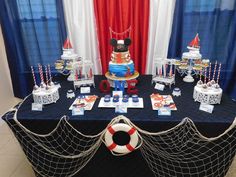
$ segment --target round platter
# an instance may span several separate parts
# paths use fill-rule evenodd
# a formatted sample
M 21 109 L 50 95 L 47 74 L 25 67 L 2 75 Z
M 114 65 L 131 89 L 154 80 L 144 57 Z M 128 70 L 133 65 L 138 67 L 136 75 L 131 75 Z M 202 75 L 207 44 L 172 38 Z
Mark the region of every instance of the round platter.
M 135 79 L 139 76 L 139 74 L 136 70 L 132 76 L 124 77 L 117 77 L 109 74 L 111 73 L 107 72 L 106 71 L 106 75 L 105 73 L 106 78 L 115 81 L 113 80 L 125 81 Z
M 136 70 L 132 76 L 124 77 L 117 77 L 113 75 L 110 75 L 109 71 L 108 73 L 107 71 L 105 75 L 109 82 L 111 86 L 111 87 L 115 87 L 114 82 L 114 81 L 118 81 L 116 80 L 120 81 L 124 81 L 136 79 L 139 75 L 139 74 Z M 125 83 L 125 88 L 127 88 L 127 83 Z
M 34 101 L 34 103 L 37 103 L 45 105 L 49 104 L 54 103 L 59 99 L 59 94 L 58 87 L 54 86 L 54 87 L 46 91 L 46 90 L 33 91 L 32 93 Z
M 222 91 L 223 92 L 221 88 L 216 89 L 214 88 L 204 89 L 200 87 L 198 85 L 194 87 L 193 98 L 196 102 L 197 101 L 201 103 L 212 104 L 220 104 L 222 95 Z

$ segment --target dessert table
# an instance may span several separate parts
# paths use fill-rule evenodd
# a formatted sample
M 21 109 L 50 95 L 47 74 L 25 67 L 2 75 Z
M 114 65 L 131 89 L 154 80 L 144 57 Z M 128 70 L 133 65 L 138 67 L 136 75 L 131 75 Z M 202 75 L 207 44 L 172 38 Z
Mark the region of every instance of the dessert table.
M 224 132 L 232 123 L 236 116 L 236 103 L 230 99 L 227 95 L 223 94 L 221 104 L 215 106 L 212 114 L 205 112 L 199 110 L 200 103 L 193 101 L 193 89 L 196 83 L 184 83 L 179 75 L 176 76 L 176 81 L 175 85 L 172 85 L 172 88 L 166 87 L 164 91 L 157 91 L 152 84 L 152 75 L 142 75 L 137 79 L 138 83 L 137 87 L 139 91 L 139 97 L 142 97 L 144 102 L 144 109 L 128 109 L 128 112 L 123 115 L 130 119 L 133 123 L 141 128 L 150 132 L 158 132 L 172 128 L 179 123 L 186 117 L 190 118 L 195 124 L 199 131 L 206 137 L 214 137 Z M 61 83 L 61 88 L 59 89 L 60 99 L 54 104 L 44 106 L 42 112 L 38 111 L 31 111 L 31 104 L 33 100 L 32 96 L 29 96 L 22 104 L 19 108 L 16 116 L 18 121 L 28 129 L 36 133 L 43 134 L 51 132 L 55 127 L 62 116 L 66 115 L 71 125 L 84 134 L 94 135 L 104 130 L 111 119 L 121 114 L 115 113 L 115 109 L 98 108 L 99 99 L 106 94 L 100 92 L 98 86 L 101 80 L 106 80 L 105 76 L 97 75 L 95 78 L 96 89 L 91 87 L 91 94 L 95 94 L 99 97 L 96 101 L 91 111 L 85 111 L 84 116 L 73 116 L 69 109 L 75 98 L 71 99 L 66 98 L 66 91 L 73 88 L 73 83 L 69 82 L 64 78 L 57 78 L 57 81 Z M 122 177 L 120 176 L 141 177 L 145 176 L 154 177 L 154 175 L 143 158 L 139 150 L 137 150 L 125 156 L 119 157 L 114 157 L 109 151 L 104 144 L 102 144 L 93 158 L 89 162 L 76 176 L 80 177 L 85 176 Z M 177 111 L 172 111 L 170 116 L 159 116 L 157 112 L 152 110 L 150 95 L 153 93 L 159 93 L 163 95 L 167 95 L 171 94 L 174 87 L 177 87 L 181 89 L 181 97 L 172 97 L 177 107 Z M 3 116 L 2 118 L 10 125 L 14 121 L 12 117 Z M 21 135 L 17 134 L 17 138 L 21 144 Z M 80 95 L 79 88 L 75 92 L 76 96 Z M 14 130 L 12 131 L 16 134 L 18 133 Z

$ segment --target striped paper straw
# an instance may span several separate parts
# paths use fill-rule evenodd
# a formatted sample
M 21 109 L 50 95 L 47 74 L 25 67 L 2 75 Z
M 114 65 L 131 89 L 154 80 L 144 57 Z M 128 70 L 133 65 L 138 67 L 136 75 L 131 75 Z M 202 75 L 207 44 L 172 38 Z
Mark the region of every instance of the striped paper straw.
M 50 64 L 48 64 L 48 68 L 49 78 L 49 82 L 52 82 L 52 77 L 51 73 Z
M 211 73 L 211 62 L 209 65 L 209 70 L 208 73 L 209 71 L 208 81 L 210 81 Z
M 202 80 L 202 68 L 200 71 L 200 76 L 199 80 Z
M 31 70 L 33 78 L 34 84 L 35 85 L 37 85 L 34 71 L 33 66 L 31 66 Z
M 219 82 L 220 75 L 221 69 L 221 63 L 220 63 L 218 71 L 217 81 L 217 85 Z
M 206 79 L 207 67 L 205 67 L 204 80 L 205 85 L 206 83 Z
M 215 63 L 214 69 L 213 76 L 212 80 L 215 80 L 215 77 L 217 65 L 217 60 Z
M 42 67 L 39 63 L 38 66 L 40 75 L 41 83 L 44 83 L 44 80 Z

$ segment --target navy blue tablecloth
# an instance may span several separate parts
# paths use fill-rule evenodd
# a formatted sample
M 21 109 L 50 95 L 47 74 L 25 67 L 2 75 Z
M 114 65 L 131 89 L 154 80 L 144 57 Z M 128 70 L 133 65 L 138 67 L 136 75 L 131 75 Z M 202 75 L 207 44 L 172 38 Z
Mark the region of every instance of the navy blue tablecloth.
M 154 85 L 151 84 L 152 75 L 143 75 L 138 78 L 138 83 L 137 87 L 139 91 L 139 96 L 143 98 L 144 102 L 144 109 L 128 109 L 128 113 L 124 114 L 127 117 L 145 129 L 145 124 L 160 124 L 173 126 L 180 122 L 183 118 L 188 117 L 194 121 L 200 128 L 202 124 L 206 127 L 207 125 L 212 126 L 216 129 L 212 132 L 203 129 L 202 132 L 209 136 L 213 136 L 220 133 L 231 124 L 236 116 L 236 103 L 231 100 L 227 95 L 223 94 L 221 104 L 215 106 L 212 114 L 204 112 L 199 110 L 200 103 L 193 101 L 193 88 L 196 83 L 187 83 L 183 82 L 181 77 L 177 75 L 176 78 L 176 84 L 171 86 L 173 88 L 166 87 L 164 91 L 158 91 L 154 89 Z M 69 116 L 70 121 L 79 121 L 104 122 L 104 125 L 112 119 L 120 114 L 115 113 L 114 109 L 98 108 L 98 104 L 101 97 L 105 95 L 99 91 L 98 86 L 101 80 L 106 79 L 105 76 L 95 76 L 96 88 L 91 88 L 91 94 L 95 94 L 99 96 L 91 111 L 86 111 L 84 116 L 73 116 L 69 108 L 75 99 L 66 99 L 66 91 L 74 88 L 72 83 L 60 78 L 59 82 L 61 83 L 60 98 L 57 102 L 58 103 L 45 106 L 42 112 L 31 111 L 31 104 L 33 100 L 32 96 L 25 100 L 18 112 L 17 118 L 21 121 L 34 120 L 40 121 L 53 120 L 57 121 L 64 115 Z M 178 110 L 172 112 L 171 116 L 158 116 L 157 111 L 152 111 L 150 96 L 152 93 L 171 94 L 174 87 L 180 87 L 182 94 L 180 97 L 173 97 L 173 98 Z M 78 88 L 75 92 L 77 97 L 81 93 Z M 153 131 L 160 131 L 154 128 Z
M 200 103 L 193 101 L 193 88 L 196 83 L 185 83 L 180 76 L 176 75 L 176 84 L 171 86 L 173 88 L 166 87 L 164 91 L 157 91 L 151 83 L 152 75 L 143 75 L 138 78 L 138 83 L 137 87 L 139 91 L 139 96 L 143 98 L 144 102 L 144 109 L 128 109 L 128 113 L 124 114 L 123 115 L 129 118 L 134 123 L 141 128 L 150 131 L 156 132 L 168 129 L 178 124 L 183 118 L 187 117 L 191 118 L 201 133 L 208 137 L 216 136 L 224 132 L 230 125 L 236 116 L 236 103 L 231 100 L 227 95 L 223 94 L 222 100 L 220 105 L 215 105 L 214 110 L 212 114 L 204 112 L 199 110 Z M 69 118 L 69 122 L 77 129 L 85 134 L 97 134 L 105 128 L 111 119 L 119 115 L 113 109 L 97 108 L 101 97 L 105 95 L 99 91 L 98 86 L 101 80 L 106 79 L 105 77 L 100 75 L 95 77 L 95 82 L 96 88 L 91 88 L 91 94 L 95 94 L 99 96 L 91 111 L 86 111 L 84 116 L 72 116 L 71 112 L 69 108 L 75 99 L 66 99 L 66 93 L 68 89 L 73 89 L 73 84 L 65 79 L 60 78 L 59 81 L 62 87 L 60 90 L 60 98 L 57 103 L 45 106 L 42 112 L 31 111 L 31 103 L 34 101 L 31 95 L 22 104 L 18 111 L 17 118 L 25 127 L 36 133 L 45 134 L 53 130 L 61 117 L 66 114 Z M 84 176 L 93 177 L 93 176 L 114 177 L 128 176 L 133 177 L 142 177 L 144 176 L 153 177 L 154 175 L 148 167 L 141 155 L 140 151 L 135 151 L 123 157 L 114 157 L 105 146 L 103 143 L 93 158 L 76 176 L 80 177 Z M 180 87 L 182 94 L 180 97 L 173 97 L 173 98 L 178 110 L 172 112 L 171 116 L 158 116 L 157 111 L 152 110 L 150 95 L 153 93 L 159 93 L 164 95 L 171 94 L 174 87 Z M 80 93 L 79 89 L 75 91 L 77 97 Z M 12 121 L 9 119 L 8 123 Z

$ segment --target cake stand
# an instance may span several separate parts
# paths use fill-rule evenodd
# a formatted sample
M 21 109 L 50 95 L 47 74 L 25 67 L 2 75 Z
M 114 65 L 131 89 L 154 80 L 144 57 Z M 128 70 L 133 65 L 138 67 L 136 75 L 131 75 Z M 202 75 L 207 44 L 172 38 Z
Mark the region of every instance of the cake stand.
M 131 80 L 132 80 L 136 79 L 139 75 L 139 74 L 136 70 L 133 75 L 125 77 L 117 77 L 112 75 L 108 72 L 107 71 L 105 75 L 107 79 L 110 84 L 111 87 L 115 87 L 115 82 L 113 81 L 125 81 L 125 82 L 125 86 L 123 87 L 127 88 L 128 86 L 127 82 L 126 81 Z
M 200 103 L 213 104 L 220 104 L 222 95 L 222 89 L 220 88 L 209 88 L 203 89 L 203 88 L 198 86 L 197 84 L 194 88 L 193 97 L 194 100 L 200 102 Z

